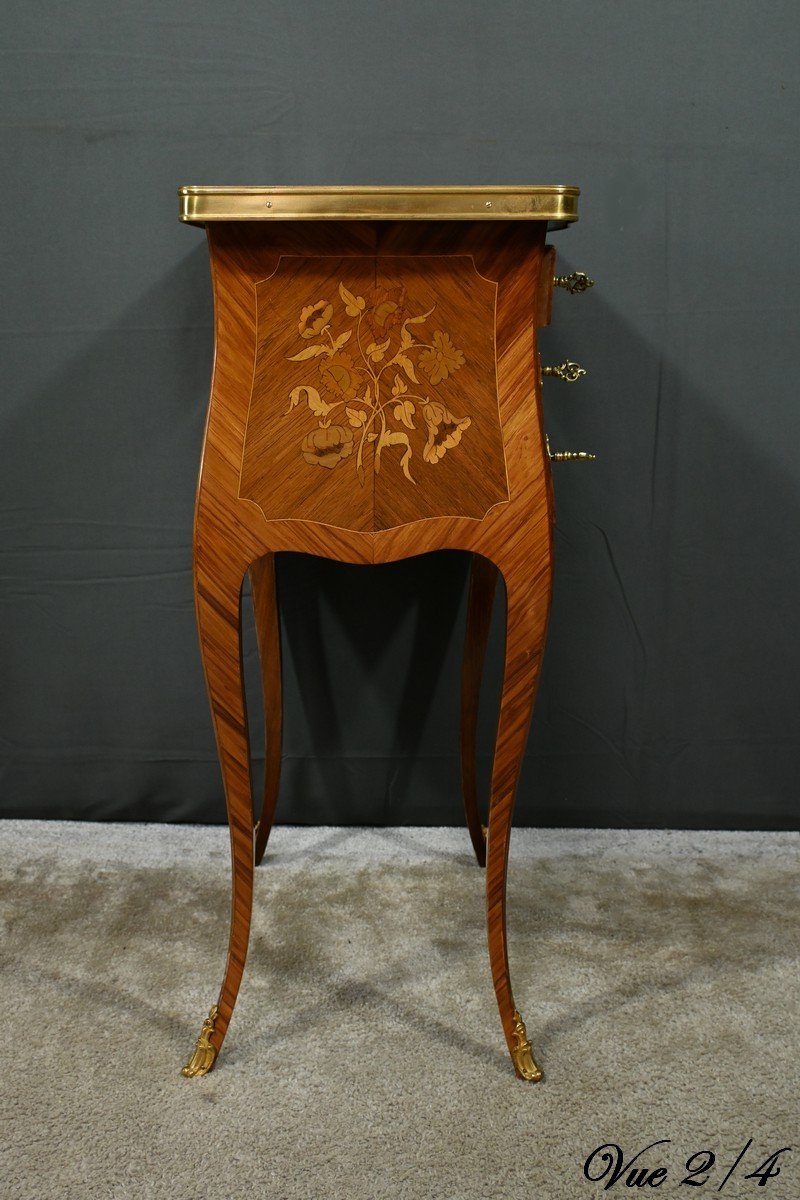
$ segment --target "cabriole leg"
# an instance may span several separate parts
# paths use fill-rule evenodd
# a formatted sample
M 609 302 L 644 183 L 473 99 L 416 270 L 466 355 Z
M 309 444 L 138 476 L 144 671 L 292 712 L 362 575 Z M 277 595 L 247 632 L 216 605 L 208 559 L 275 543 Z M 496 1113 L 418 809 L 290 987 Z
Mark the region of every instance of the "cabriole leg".
M 224 978 L 217 1002 L 204 1023 L 194 1051 L 182 1073 L 189 1077 L 203 1075 L 212 1069 L 224 1039 L 240 986 L 248 948 L 252 906 L 254 853 L 249 748 L 241 655 L 241 585 L 245 568 L 209 573 L 198 563 L 195 578 L 195 596 L 201 651 L 219 754 L 229 822 L 232 858 L 232 898 L 229 946 Z
M 532 579 L 524 567 L 504 571 L 507 599 L 506 642 L 502 691 L 492 779 L 488 828 L 486 890 L 489 952 L 494 987 L 506 1040 L 518 1078 L 533 1081 L 541 1080 L 542 1072 L 534 1060 L 524 1023 L 514 1003 L 509 972 L 506 923 L 506 878 L 513 805 L 534 702 L 545 638 L 550 599 L 550 563 L 549 556 L 539 574 Z

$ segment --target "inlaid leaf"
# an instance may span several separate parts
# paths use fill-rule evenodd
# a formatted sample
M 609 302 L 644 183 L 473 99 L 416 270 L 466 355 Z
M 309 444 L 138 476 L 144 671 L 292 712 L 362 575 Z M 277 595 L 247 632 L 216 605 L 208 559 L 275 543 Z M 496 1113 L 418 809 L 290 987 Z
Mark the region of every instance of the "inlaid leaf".
M 351 425 L 356 428 L 360 427 L 366 422 L 366 413 L 362 410 L 360 410 L 347 406 L 345 410 Z
M 333 406 L 327 404 L 315 388 L 306 385 L 302 385 L 292 390 L 290 394 L 290 404 L 289 413 L 303 398 L 304 392 L 308 406 L 317 417 L 324 418 L 332 410 Z
M 417 384 L 418 382 L 412 361 L 404 354 L 398 352 L 393 361 L 403 368 L 411 382 Z
M 378 446 L 376 450 L 376 461 L 379 452 L 382 446 L 405 445 L 406 451 L 401 460 L 401 469 L 408 480 L 413 483 L 417 483 L 411 475 L 409 464 L 412 454 L 412 450 L 406 433 L 402 432 L 385 431 L 382 435 Z
M 352 335 L 352 330 L 347 330 L 334 340 L 332 347 L 328 351 L 329 354 L 333 354 L 346 344 Z
M 312 387 L 307 387 L 306 390 L 308 394 L 307 399 L 308 406 L 315 415 L 324 418 L 331 411 L 334 406 L 329 404 L 323 400 L 318 391 Z
M 435 305 L 429 310 L 423 314 L 415 317 L 411 317 L 406 319 L 403 324 L 403 328 L 408 325 L 412 325 L 424 323 L 434 310 Z
M 365 309 L 365 301 L 363 297 L 353 295 L 345 286 L 342 282 L 339 286 L 340 295 L 345 304 L 347 316 L 356 317 Z
M 367 348 L 366 353 L 369 358 L 376 363 L 382 360 L 390 344 L 390 339 L 386 339 L 385 341 L 380 343 L 372 342 Z
M 294 356 L 288 356 L 289 361 L 304 361 L 328 353 L 328 348 L 320 344 L 315 344 L 306 347 Z
M 401 394 L 406 393 L 408 389 L 407 386 L 399 374 L 395 374 L 393 387 L 392 388 L 392 396 L 397 396 Z
M 395 420 L 401 421 L 406 427 L 412 430 L 416 428 L 411 418 L 415 412 L 415 405 L 409 398 L 394 406 L 393 413 Z

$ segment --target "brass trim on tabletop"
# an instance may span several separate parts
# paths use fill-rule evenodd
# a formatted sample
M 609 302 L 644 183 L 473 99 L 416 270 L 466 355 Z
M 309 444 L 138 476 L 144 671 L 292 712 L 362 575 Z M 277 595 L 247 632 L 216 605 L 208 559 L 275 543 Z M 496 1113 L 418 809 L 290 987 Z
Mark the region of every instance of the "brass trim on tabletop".
M 209 221 L 270 220 L 543 220 L 569 223 L 577 220 L 578 187 L 561 185 L 477 187 L 336 187 L 184 186 L 179 189 L 180 219 L 185 222 L 203 224 Z

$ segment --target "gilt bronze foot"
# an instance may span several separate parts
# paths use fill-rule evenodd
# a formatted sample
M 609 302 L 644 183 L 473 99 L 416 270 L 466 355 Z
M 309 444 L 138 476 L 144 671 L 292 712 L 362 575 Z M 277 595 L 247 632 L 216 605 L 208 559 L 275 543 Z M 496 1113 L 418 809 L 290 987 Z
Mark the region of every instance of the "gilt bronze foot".
M 191 1057 L 181 1071 L 182 1075 L 189 1078 L 206 1075 L 212 1070 L 219 1050 L 212 1044 L 211 1039 L 214 1033 L 216 1020 L 218 1016 L 218 1007 L 214 1004 L 204 1022 Z
M 537 1082 L 543 1078 L 543 1072 L 533 1058 L 532 1047 L 527 1035 L 525 1024 L 519 1012 L 515 1010 L 513 1035 L 515 1044 L 512 1052 L 512 1056 L 516 1070 L 519 1076 L 525 1080 Z

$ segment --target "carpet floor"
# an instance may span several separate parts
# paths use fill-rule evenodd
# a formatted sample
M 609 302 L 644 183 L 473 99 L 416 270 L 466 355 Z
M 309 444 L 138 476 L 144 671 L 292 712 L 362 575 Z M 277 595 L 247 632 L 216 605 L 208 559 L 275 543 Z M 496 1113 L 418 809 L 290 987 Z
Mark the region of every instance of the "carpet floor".
M 602 1195 L 609 1178 L 587 1181 L 582 1166 L 595 1147 L 615 1142 L 627 1159 L 660 1138 L 637 1165 L 668 1170 L 662 1193 L 679 1192 L 690 1154 L 714 1152 L 704 1192 L 715 1192 L 740 1150 L 752 1140 L 724 1195 L 800 1198 L 800 1007 L 799 838 L 791 834 L 516 830 L 508 877 L 510 957 L 516 997 L 546 1079 L 536 1086 L 516 1081 L 502 1039 L 485 948 L 482 873 L 472 859 L 465 830 L 278 828 L 257 878 L 253 939 L 243 990 L 215 1072 L 190 1081 L 179 1074 L 217 992 L 225 960 L 230 857 L 224 828 L 0 822 L 2 905 L 0 956 L 6 1049 L 0 1067 L 0 1197 L 4 1200 L 441 1200 L 571 1200 Z M 744 1178 L 777 1149 L 792 1145 L 765 1186 Z M 623 1176 L 611 1192 L 630 1195 Z

